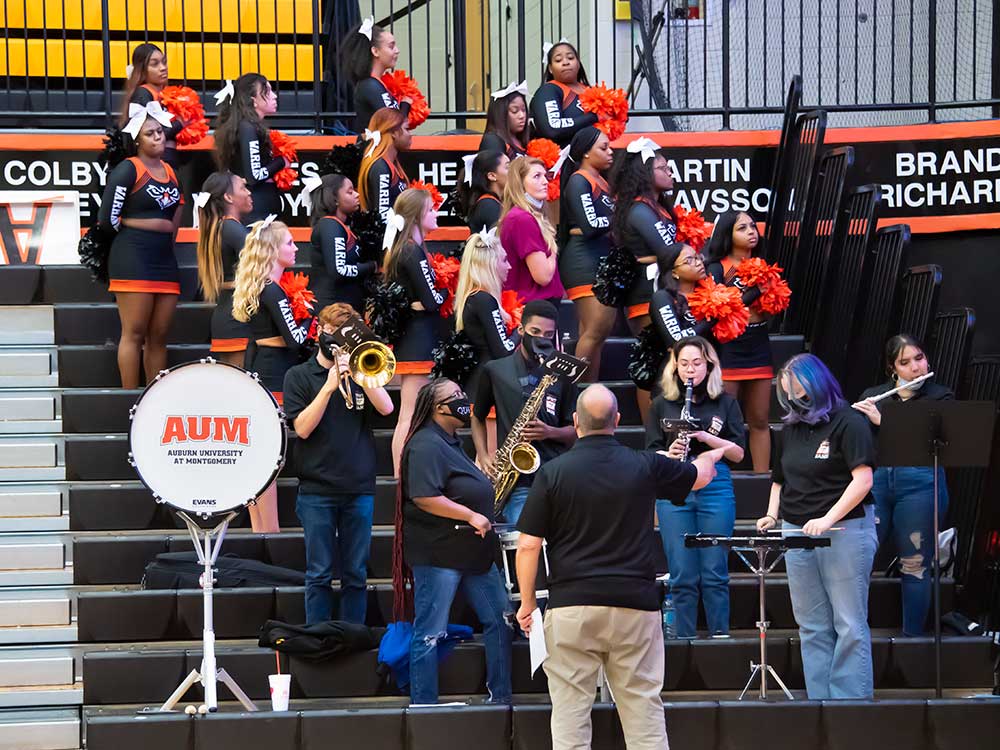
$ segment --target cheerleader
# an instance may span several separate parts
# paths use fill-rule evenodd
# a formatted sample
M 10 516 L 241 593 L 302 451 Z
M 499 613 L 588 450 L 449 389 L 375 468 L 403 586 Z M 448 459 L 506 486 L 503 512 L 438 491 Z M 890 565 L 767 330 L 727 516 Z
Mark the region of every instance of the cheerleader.
M 559 273 L 568 298 L 573 301 L 579 323 L 578 338 L 575 355 L 590 362 L 584 380 L 594 382 L 598 379 L 603 346 L 615 323 L 617 310 L 599 303 L 592 291 L 597 266 L 610 250 L 610 232 L 615 203 L 607 182 L 602 175 L 612 164 L 612 151 L 608 137 L 595 127 L 587 126 L 576 133 L 571 140 L 569 154 L 563 165 L 561 176 L 561 209 Z
M 446 300 L 447 292 L 438 290 L 434 271 L 425 244 L 427 234 L 437 228 L 437 217 L 430 194 L 425 190 L 407 189 L 397 199 L 387 222 L 387 235 L 391 240 L 384 262 L 386 282 L 397 282 L 403 286 L 410 301 L 410 312 L 401 337 L 394 349 L 401 389 L 400 411 L 392 442 L 394 470 L 398 477 L 399 459 L 410 424 L 417 393 L 428 382 L 432 364 L 432 352 L 440 343 L 444 325 L 438 310 Z
M 680 340 L 694 336 L 709 337 L 714 321 L 698 321 L 692 315 L 687 304 L 687 295 L 693 292 L 698 282 L 706 277 L 703 258 L 688 245 L 674 242 L 659 255 L 658 266 L 658 290 L 653 293 L 650 304 L 651 323 L 666 347 L 672 347 Z
M 724 460 L 716 463 L 716 476 L 707 486 L 693 492 L 678 505 L 666 499 L 657 500 L 656 507 L 660 533 L 667 558 L 677 622 L 677 637 L 695 638 L 700 593 L 710 635 L 716 637 L 728 635 L 730 616 L 728 552 L 724 547 L 697 549 L 685 547 L 685 535 L 699 533 L 732 536 L 735 522 L 735 497 L 730 467 L 743 460 L 745 437 L 743 416 L 735 399 L 723 390 L 720 360 L 712 346 L 704 337 L 683 338 L 674 344 L 661 382 L 662 393 L 654 399 L 645 424 L 648 450 L 666 450 L 668 456 L 676 460 L 688 460 L 707 450 L 724 448 Z M 689 382 L 693 385 L 691 416 L 699 421 L 699 430 L 689 433 L 686 439 L 678 437 L 668 443 L 661 423 L 665 419 L 678 420 L 685 404 L 686 387 Z
M 406 120 L 413 100 L 405 97 L 402 102 L 396 100 L 381 81 L 381 77 L 396 65 L 400 52 L 393 34 L 388 30 L 374 24 L 374 17 L 370 17 L 347 33 L 341 44 L 342 70 L 350 82 L 354 84 L 354 105 L 356 113 L 356 133 L 363 133 L 368 126 L 372 117 L 380 108 L 397 109 Z
M 279 215 L 282 209 L 282 199 L 272 177 L 279 171 L 289 166 L 288 160 L 279 156 L 272 157 L 269 130 L 263 119 L 277 111 L 277 95 L 266 78 L 258 73 L 246 73 L 235 82 L 234 93 L 228 103 L 222 107 L 215 128 L 215 160 L 220 171 L 228 170 L 244 178 L 253 196 L 253 210 L 246 220 L 256 221 L 272 214 Z
M 202 195 L 195 196 L 196 204 L 204 199 L 204 205 L 198 209 L 200 230 L 197 248 L 198 275 L 204 301 L 217 304 L 211 319 L 211 352 L 224 362 L 243 367 L 250 334 L 250 325 L 235 320 L 232 313 L 233 295 L 236 270 L 248 230 L 242 223 L 242 218 L 252 211 L 253 199 L 244 179 L 229 172 L 216 172 L 209 176 L 202 187 Z
M 532 136 L 528 113 L 527 100 L 528 90 L 526 80 L 518 84 L 511 83 L 507 88 L 492 93 L 487 113 L 485 131 L 479 147 L 479 151 L 502 151 L 510 160 L 526 155 L 527 145 Z
M 500 151 L 481 151 L 472 160 L 470 175 L 461 174 L 457 188 L 458 202 L 470 231 L 474 234 L 483 229 L 492 229 L 498 223 L 502 209 L 502 195 L 506 185 L 510 158 Z
M 399 160 L 399 152 L 409 151 L 412 140 L 406 118 L 400 111 L 389 108 L 381 108 L 371 118 L 366 135 L 368 141 L 361 164 L 358 180 L 358 188 L 361 210 L 377 209 L 384 222 L 387 217 L 389 209 L 400 195 L 407 189 L 409 180 Z
M 129 121 L 126 129 L 132 134 L 137 155 L 124 160 L 111 171 L 103 194 L 98 223 L 116 231 L 108 260 L 109 291 L 115 294 L 121 325 L 121 334 L 117 355 L 122 387 L 128 389 L 139 388 L 140 361 L 145 372 L 146 382 L 151 382 L 158 372 L 166 368 L 166 340 L 180 291 L 179 272 L 174 250 L 175 236 L 180 223 L 183 192 L 172 167 L 162 160 L 166 139 L 163 124 L 144 111 Z
M 356 310 L 364 310 L 364 283 L 378 270 L 376 261 L 361 261 L 358 239 L 348 225 L 349 217 L 359 209 L 359 197 L 350 179 L 340 174 L 328 174 L 323 177 L 320 185 L 311 192 L 313 229 L 311 236 L 311 286 L 316 296 L 315 309 L 320 310 L 336 302 L 349 304 Z
M 151 102 L 160 102 L 162 89 L 168 85 L 168 72 L 166 56 L 156 44 L 144 43 L 137 46 L 133 51 L 129 70 L 122 97 L 123 106 L 119 119 L 119 127 L 124 127 L 129 119 L 129 105 L 136 104 L 144 107 Z M 176 166 L 176 134 L 186 126 L 178 117 L 174 116 L 169 126 L 164 126 L 166 142 L 163 160 L 172 166 Z
M 279 282 L 284 271 L 295 263 L 296 245 L 286 225 L 272 216 L 252 224 L 237 268 L 233 301 L 233 315 L 236 320 L 249 324 L 255 345 L 248 358 L 247 369 L 257 373 L 262 384 L 271 391 L 280 404 L 283 400 L 282 391 L 285 373 L 300 362 L 305 351 L 309 325 L 298 325 L 294 318 L 291 302 Z M 252 529 L 259 533 L 274 533 L 279 532 L 276 485 L 272 484 L 250 509 Z
M 546 55 L 546 65 L 543 77 L 544 81 L 531 100 L 530 110 L 537 135 L 551 140 L 562 146 L 567 145 L 572 137 L 578 130 L 598 122 L 597 114 L 585 112 L 580 106 L 579 95 L 590 85 L 586 73 L 581 64 L 576 48 L 568 42 L 561 41 L 549 49 Z
M 749 440 L 754 472 L 769 472 L 771 440 L 768 420 L 771 400 L 772 356 L 768 331 L 768 316 L 752 311 L 750 321 L 745 332 L 734 340 L 721 345 L 722 375 L 727 392 L 740 400 L 749 428 Z M 708 272 L 716 282 L 734 285 L 744 291 L 744 301 L 750 301 L 760 294 L 755 290 L 746 290 L 736 275 L 737 268 L 744 259 L 761 254 L 761 244 L 756 224 L 750 215 L 742 212 L 728 212 L 718 218 L 707 251 Z

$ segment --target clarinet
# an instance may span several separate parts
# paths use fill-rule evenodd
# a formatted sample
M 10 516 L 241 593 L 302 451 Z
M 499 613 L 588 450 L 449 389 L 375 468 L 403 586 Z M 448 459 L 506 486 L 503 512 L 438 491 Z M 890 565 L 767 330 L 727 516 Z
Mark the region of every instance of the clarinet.
M 693 421 L 691 412 L 691 408 L 693 397 L 693 379 L 688 379 L 686 385 L 685 398 L 685 402 L 680 414 L 680 420 L 693 425 Z M 689 460 L 690 444 L 690 436 L 691 430 L 681 430 L 678 434 L 678 438 L 683 442 L 683 454 L 681 460 L 685 462 Z

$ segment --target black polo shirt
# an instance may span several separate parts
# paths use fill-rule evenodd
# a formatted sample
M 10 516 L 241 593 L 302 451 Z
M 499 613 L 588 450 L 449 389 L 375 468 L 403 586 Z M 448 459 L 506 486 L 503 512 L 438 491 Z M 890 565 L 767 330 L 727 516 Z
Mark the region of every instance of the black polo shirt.
M 588 605 L 611 606 L 654 611 L 661 606 L 655 568 L 654 510 L 656 498 L 668 498 L 682 504 L 697 479 L 697 470 L 692 464 L 675 461 L 652 451 L 639 451 L 626 447 L 611 435 L 584 436 L 565 454 L 540 467 L 516 528 L 521 532 L 546 539 L 549 568 L 549 607 Z
M 774 449 L 772 453 L 772 481 L 781 485 L 780 514 L 783 519 L 800 526 L 809 520 L 821 517 L 837 502 L 852 479 L 851 470 L 863 464 L 874 468 L 876 460 L 875 443 L 868 418 L 847 404 L 830 414 L 829 420 L 813 425 L 803 423 L 787 424 L 775 434 Z M 858 518 L 864 515 L 863 504 L 873 501 L 871 493 L 843 518 Z
M 458 437 L 450 435 L 432 420 L 410 438 L 404 451 L 403 460 L 405 474 L 403 515 L 404 519 L 404 556 L 409 566 L 423 565 L 455 569 L 477 574 L 486 572 L 493 563 L 497 545 L 496 534 L 491 531 L 482 539 L 465 522 L 434 515 L 421 510 L 411 498 L 443 496 L 454 502 L 467 507 L 493 521 L 494 490 L 491 482 L 465 453 Z
M 477 387 L 473 396 L 475 417 L 484 422 L 492 409 L 496 407 L 498 445 L 503 443 L 530 396 L 545 373 L 540 365 L 531 367 L 519 348 L 510 356 L 488 362 L 482 367 Z M 539 420 L 553 427 L 563 427 L 572 424 L 577 394 L 576 386 L 564 379 L 560 379 L 547 390 L 538 416 Z M 539 454 L 542 465 L 567 451 L 569 447 L 564 443 L 554 440 L 532 441 Z M 530 486 L 533 475 L 521 475 L 517 486 Z
M 374 494 L 376 483 L 376 453 L 374 437 L 371 426 L 374 410 L 361 387 L 351 381 L 350 386 L 355 408 L 347 409 L 345 401 L 339 392 L 331 394 L 322 418 L 308 438 L 299 438 L 295 448 L 295 463 L 301 492 L 326 496 L 345 494 L 349 495 Z M 307 361 L 291 368 L 285 374 L 283 390 L 283 410 L 291 424 L 316 397 L 326 382 L 329 370 L 321 365 L 315 356 Z
M 728 394 L 722 393 L 715 399 L 705 398 L 693 401 L 691 409 L 692 417 L 699 420 L 700 429 L 745 448 L 745 428 L 743 416 L 737 400 Z M 645 425 L 647 450 L 667 450 L 677 435 L 665 435 L 661 425 L 663 419 L 678 420 L 684 404 L 684 397 L 674 401 L 668 401 L 661 395 L 653 400 Z M 700 441 L 691 439 L 689 450 L 689 457 L 694 458 L 710 448 Z

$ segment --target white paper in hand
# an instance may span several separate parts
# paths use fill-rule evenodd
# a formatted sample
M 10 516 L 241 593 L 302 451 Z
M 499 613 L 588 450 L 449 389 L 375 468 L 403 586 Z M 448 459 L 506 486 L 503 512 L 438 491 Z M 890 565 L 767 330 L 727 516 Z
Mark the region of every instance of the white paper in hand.
M 548 658 L 548 654 L 544 638 L 543 621 L 542 615 L 540 609 L 536 607 L 531 614 L 531 627 L 529 635 L 529 646 L 531 665 L 531 673 L 533 677 L 537 670 L 544 662 Z

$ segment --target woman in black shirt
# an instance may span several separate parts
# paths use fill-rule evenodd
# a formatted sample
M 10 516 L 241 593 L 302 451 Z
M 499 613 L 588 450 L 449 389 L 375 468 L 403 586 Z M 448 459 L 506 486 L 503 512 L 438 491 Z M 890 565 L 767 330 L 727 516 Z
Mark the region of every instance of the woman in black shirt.
M 370 126 L 371 140 L 366 142 L 358 178 L 358 188 L 361 210 L 377 209 L 383 221 L 387 218 L 389 208 L 408 186 L 409 180 L 399 160 L 399 153 L 410 150 L 412 139 L 405 117 L 397 110 L 384 108 L 377 111 L 371 119 Z
M 410 655 L 411 701 L 422 705 L 438 701 L 438 673 L 437 636 L 445 630 L 455 593 L 460 587 L 482 623 L 490 702 L 505 703 L 511 699 L 511 608 L 494 561 L 498 551 L 497 538 L 492 530 L 494 493 L 492 483 L 466 454 L 456 430 L 470 425 L 471 407 L 462 389 L 451 380 L 441 379 L 425 384 L 419 392 L 411 426 L 406 437 L 402 459 L 400 488 L 397 498 L 397 534 L 394 547 L 394 591 L 404 592 L 405 577 L 401 557 L 413 573 L 414 621 Z
M 362 261 L 357 238 L 348 225 L 349 218 L 359 209 L 359 195 L 350 179 L 337 173 L 323 176 L 319 186 L 310 192 L 312 222 L 311 247 L 311 287 L 316 297 L 315 309 L 320 310 L 336 302 L 347 303 L 356 310 L 364 310 L 365 281 L 377 271 L 376 261 Z
M 652 450 L 666 450 L 668 456 L 677 460 L 690 460 L 708 449 L 724 448 L 724 460 L 716 464 L 716 476 L 708 485 L 691 493 L 680 506 L 662 498 L 656 503 L 660 532 L 670 571 L 671 590 L 676 609 L 677 637 L 693 639 L 696 635 L 699 591 L 703 602 L 709 633 L 713 636 L 728 635 L 730 606 L 729 593 L 728 550 L 721 547 L 697 549 L 685 547 L 684 534 L 704 533 L 731 536 L 735 525 L 735 498 L 730 467 L 743 460 L 745 437 L 743 417 L 736 399 L 723 391 L 720 361 L 711 344 L 701 336 L 681 339 L 673 346 L 662 380 L 662 394 L 654 398 L 646 423 L 646 448 Z M 698 421 L 699 428 L 682 437 L 674 431 L 665 432 L 662 420 L 679 420 L 684 407 L 688 382 L 694 387 L 689 416 Z
M 215 127 L 215 159 L 219 171 L 227 170 L 244 177 L 253 197 L 253 210 L 246 220 L 252 222 L 262 219 L 271 214 L 281 215 L 282 200 L 273 179 L 275 174 L 290 165 L 284 157 L 272 156 L 269 130 L 263 120 L 277 111 L 277 95 L 266 78 L 258 73 L 246 73 L 234 83 L 234 95 L 228 103 L 222 103 Z
M 802 662 L 809 699 L 872 699 L 873 679 L 871 636 L 867 620 L 869 583 L 877 542 L 871 493 L 875 446 L 866 418 L 844 402 L 839 384 L 822 362 L 811 354 L 794 356 L 779 373 L 778 398 L 785 412 L 772 457 L 772 485 L 767 514 L 756 522 L 760 533 L 775 527 L 781 517 L 783 531 L 829 538 L 830 547 L 788 550 L 786 564 L 793 612 L 799 627 Z
M 874 497 L 879 545 L 883 544 L 891 535 L 900 563 L 904 636 L 923 636 L 931 600 L 932 575 L 930 569 L 934 553 L 934 469 L 930 467 L 880 467 L 875 470 L 872 491 Z M 863 392 L 861 401 L 853 407 L 867 416 L 876 434 L 881 424 L 881 406 L 888 401 L 905 402 L 916 400 L 951 400 L 955 397 L 950 389 L 930 379 L 873 404 L 871 398 L 913 381 L 929 372 L 928 360 L 921 344 L 909 335 L 901 334 L 891 338 L 886 345 L 886 370 L 890 380 Z M 939 467 L 938 481 L 939 517 L 943 517 L 949 505 L 945 471 Z
M 487 113 L 485 131 L 479 147 L 479 151 L 501 151 L 511 160 L 526 155 L 527 144 L 532 139 L 531 126 L 528 116 L 527 97 L 528 93 L 527 82 L 523 80 L 521 84 L 512 83 L 506 88 L 492 93 Z
M 144 43 L 137 46 L 132 53 L 130 70 L 124 88 L 122 99 L 122 110 L 119 117 L 119 127 L 124 127 L 129 119 L 129 104 L 137 104 L 144 107 L 151 101 L 160 102 L 162 90 L 168 85 L 168 72 L 166 56 L 156 44 Z M 165 128 L 166 141 L 163 160 L 176 168 L 176 136 L 186 125 L 175 114 L 170 125 Z
M 355 129 L 360 134 L 368 127 L 372 116 L 377 110 L 386 107 L 399 110 L 405 119 L 408 115 L 412 101 L 406 97 L 399 103 L 380 80 L 385 72 L 395 67 L 400 52 L 393 34 L 388 30 L 374 24 L 370 17 L 348 32 L 341 42 L 341 68 L 350 82 L 354 84 L 354 103 L 356 114 Z
M 548 49 L 542 84 L 532 97 L 530 109 L 537 136 L 552 140 L 561 146 L 567 145 L 575 133 L 586 126 L 595 124 L 599 121 L 596 114 L 585 112 L 580 105 L 579 96 L 590 84 L 575 47 L 568 42 L 562 41 Z
M 457 188 L 459 206 L 471 233 L 475 234 L 482 229 L 491 229 L 497 225 L 502 211 L 502 197 L 506 184 L 510 159 L 501 150 L 480 151 L 472 161 L 471 174 L 467 175 L 462 170 Z

